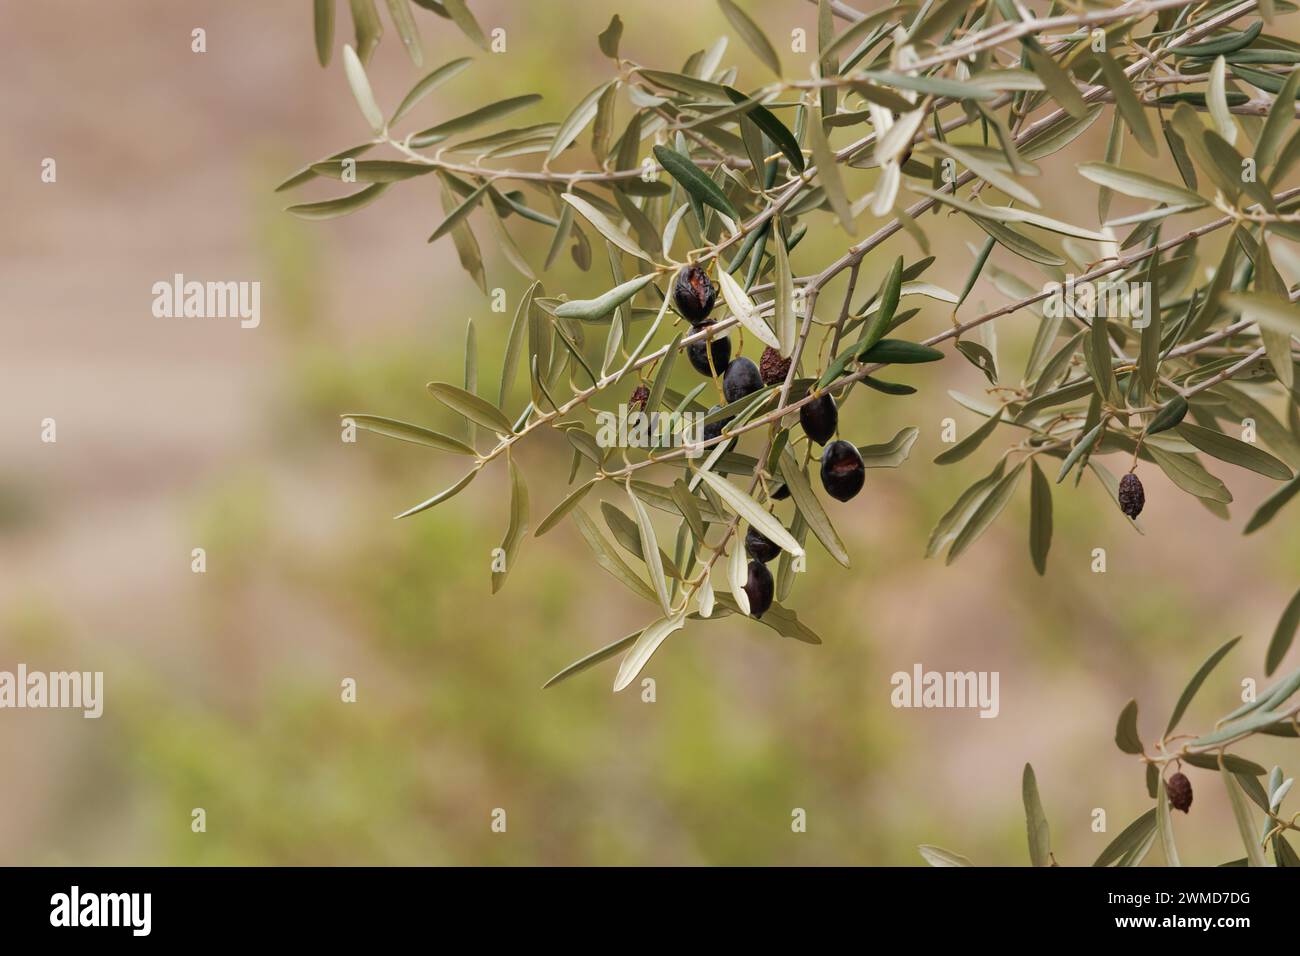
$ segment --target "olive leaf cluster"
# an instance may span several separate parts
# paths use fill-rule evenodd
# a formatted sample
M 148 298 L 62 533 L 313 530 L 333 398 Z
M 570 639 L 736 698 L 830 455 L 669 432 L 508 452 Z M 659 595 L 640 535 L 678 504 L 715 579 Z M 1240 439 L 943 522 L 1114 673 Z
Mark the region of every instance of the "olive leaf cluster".
M 1141 469 L 1154 469 L 1215 514 L 1227 518 L 1231 491 L 1210 469 L 1218 461 L 1286 483 L 1246 525 L 1247 534 L 1266 524 L 1300 488 L 1300 413 L 1296 376 L 1297 291 L 1282 277 L 1300 262 L 1300 189 L 1286 185 L 1300 155 L 1295 116 L 1300 46 L 1278 35 L 1273 21 L 1296 10 L 1290 2 L 1150 0 L 1033 14 L 1010 0 L 905 0 L 867 12 L 833 0 L 817 1 L 816 50 L 795 65 L 736 0 L 717 0 L 729 27 L 763 67 L 757 78 L 728 65 L 726 35 L 672 69 L 630 58 L 617 14 L 596 40 L 609 71 L 578 103 L 551 113 L 526 91 L 417 128 L 412 107 L 474 66 L 465 56 L 428 71 L 393 109 L 380 109 L 364 66 L 383 32 L 373 0 L 351 0 L 356 45 L 343 45 L 343 67 L 368 132 L 365 140 L 297 171 L 279 190 L 325 178 L 356 186 L 338 197 L 289 206 L 293 216 L 322 220 L 352 213 L 415 177 L 437 177 L 443 212 L 428 241 L 450 240 L 471 281 L 488 289 L 477 226 L 528 284 L 512 318 L 495 396 L 479 388 L 477 347 L 471 326 L 464 383 L 430 382 L 432 397 L 468 422 L 469 440 L 375 415 L 348 414 L 361 427 L 468 459 L 464 477 L 399 515 L 416 515 L 452 498 L 499 458 L 507 461 L 513 492 L 503 551 L 511 568 L 533 519 L 514 447 L 543 427 L 565 435 L 571 490 L 535 527 L 538 536 L 571 519 L 602 569 L 653 607 L 647 625 L 568 666 L 550 684 L 620 654 L 615 690 L 630 684 L 662 642 L 689 622 L 747 613 L 784 636 L 815 644 L 820 638 L 786 605 L 796 569 L 811 541 L 846 568 L 850 560 L 833 518 L 852 495 L 868 469 L 902 465 L 919 432 L 838 437 L 839 407 L 914 393 L 889 377 L 890 367 L 960 356 L 988 380 L 984 395 L 951 394 L 983 423 L 935 460 L 940 467 L 965 463 L 999 439 L 1006 444 L 935 526 L 925 551 L 952 562 L 974 545 L 1027 480 L 1031 504 L 1030 557 L 1042 574 L 1052 543 L 1052 485 L 1088 479 L 1141 529 Z M 706 438 L 691 449 L 608 449 L 595 439 L 593 413 L 623 402 L 663 415 L 703 414 Z M 1072 163 L 1079 188 L 1097 191 L 1097 224 L 1065 222 L 1035 186 L 1040 167 L 1100 121 L 1110 130 L 1104 159 Z M 424 63 L 415 15 L 428 10 L 484 47 L 485 33 L 463 0 L 388 0 L 389 14 L 414 63 Z M 1142 315 L 1052 303 L 1072 282 L 1142 293 Z M 1014 315 L 1038 327 L 1025 368 L 1004 368 L 988 330 L 995 319 Z M 801 275 L 793 255 L 812 228 L 840 236 L 843 253 Z M 937 270 L 926 230 L 962 229 L 971 255 Z M 546 290 L 541 279 L 565 252 L 590 279 L 583 289 Z M 315 32 L 322 65 L 332 55 L 335 3 L 315 0 Z M 982 276 L 1008 301 L 973 317 L 964 305 Z M 893 265 L 875 288 L 858 288 L 864 261 L 874 251 Z M 935 305 L 952 316 L 944 330 L 926 337 L 912 320 Z M 1160 159 L 1161 177 L 1131 168 L 1126 149 Z M 1115 452 L 1132 464 L 1120 477 L 1098 459 Z M 1234 436 L 1249 418 L 1260 441 Z M 955 291 L 934 278 L 965 275 Z M 526 400 L 517 402 L 514 384 L 527 377 Z

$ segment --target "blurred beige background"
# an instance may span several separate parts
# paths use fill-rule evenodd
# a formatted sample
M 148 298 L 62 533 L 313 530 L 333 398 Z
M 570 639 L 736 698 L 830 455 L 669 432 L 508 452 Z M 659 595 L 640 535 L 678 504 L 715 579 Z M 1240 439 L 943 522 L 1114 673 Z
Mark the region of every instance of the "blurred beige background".
M 1227 524 L 1150 474 L 1145 538 L 1134 534 L 1094 482 L 1055 488 L 1057 531 L 1046 579 L 1034 576 L 1027 554 L 1027 491 L 967 556 L 950 569 L 922 557 L 928 531 L 959 491 L 990 467 L 994 445 L 950 469 L 932 465 L 944 416 L 972 427 L 945 389 L 979 393 L 984 379 L 959 357 L 897 376 L 922 388 L 912 399 L 858 394 L 842 430 L 861 444 L 916 424 L 922 435 L 904 468 L 869 472 L 866 492 L 835 512 L 855 562 L 846 572 L 815 548 L 790 601 L 826 641 L 812 648 L 735 619 L 678 633 L 651 662 L 658 702 L 610 693 L 612 663 L 542 693 L 540 683 L 569 661 L 647 622 L 647 608 L 598 569 L 570 524 L 527 543 L 503 593 L 489 598 L 489 556 L 505 529 L 505 475 L 493 468 L 451 505 L 398 524 L 390 516 L 451 482 L 461 462 L 369 435 L 341 444 L 337 414 L 363 411 L 456 428 L 423 383 L 460 378 L 466 318 L 478 325 L 484 392 L 495 394 L 506 324 L 459 270 L 450 242 L 423 242 L 441 217 L 433 178 L 403 184 L 361 213 L 326 224 L 283 215 L 287 202 L 333 195 L 328 183 L 280 196 L 271 189 L 294 169 L 366 137 L 337 56 L 325 71 L 315 63 L 309 3 L 44 2 L 0 6 L 5 229 L 0 255 L 0 669 L 104 670 L 105 716 L 96 722 L 69 711 L 0 711 L 0 864 L 155 864 L 920 864 L 914 845 L 933 841 L 991 865 L 1026 862 L 1020 767 L 1035 764 L 1059 861 L 1084 865 L 1147 804 L 1140 766 L 1112 745 L 1115 715 L 1136 695 L 1147 735 L 1157 733 L 1189 675 L 1227 637 L 1246 637 L 1201 693 L 1184 724 L 1202 730 L 1235 704 L 1241 678 L 1262 679 L 1263 647 L 1300 571 L 1294 513 L 1247 540 L 1239 528 L 1272 484 L 1218 465 L 1238 499 Z M 727 28 L 715 6 L 679 0 L 569 6 L 476 1 L 483 25 L 506 27 L 511 51 L 493 62 L 444 21 L 417 10 L 429 67 L 466 54 L 479 62 L 416 111 L 428 123 L 506 94 L 539 89 L 547 96 L 528 121 L 557 120 L 609 70 L 594 41 L 615 10 L 625 17 L 624 55 L 670 70 Z M 918 662 L 929 669 L 1001 671 L 1001 715 L 891 709 L 889 676 Z M 262 282 L 262 321 L 153 318 L 151 284 L 180 272 L 193 279 Z M 1180 828 L 1184 861 L 1206 864 L 1241 856 L 1223 791 L 1210 774 L 1191 770 L 1197 801 Z M 536 524 L 564 494 L 568 452 L 549 434 L 523 448 Z M 1049 160 L 1037 189 L 1055 216 L 1095 223 L 1095 191 L 1068 175 L 1076 156 Z M 379 101 L 389 110 L 417 77 L 389 23 L 370 71 Z M 976 237 L 927 219 L 940 261 L 926 278 L 960 290 Z M 815 34 L 811 4 L 753 2 L 793 76 L 808 68 L 779 38 L 797 25 Z M 844 249 L 845 235 L 821 217 L 794 260 L 804 274 Z M 1022 313 L 997 323 L 1003 367 L 1018 378 L 1034 320 Z M 586 296 L 604 288 L 565 262 L 547 288 Z M 875 286 L 895 254 L 920 255 L 905 237 L 870 262 L 861 289 Z M 508 289 L 511 313 L 525 282 L 491 254 L 487 282 Z M 1296 762 L 1294 744 L 1267 742 L 1243 750 L 1262 764 Z M 527 225 L 518 240 L 539 266 L 549 233 Z M 945 327 L 944 307 L 930 306 L 912 325 L 919 336 Z M 726 58 L 759 83 L 756 62 L 734 37 Z M 1107 126 L 1099 122 L 1076 146 L 1099 159 Z M 962 313 L 1004 300 L 982 281 Z M 1109 573 L 1089 573 L 1091 548 L 1108 549 Z M 358 680 L 359 703 L 339 702 L 342 678 Z M 508 833 L 489 833 L 492 808 L 508 810 Z M 1092 807 L 1108 811 L 1109 833 L 1090 832 Z M 208 573 L 190 573 L 193 547 L 206 548 Z M 994 261 L 1037 283 L 1039 277 L 999 252 Z M 43 418 L 57 419 L 57 444 L 39 441 Z M 793 807 L 808 811 L 807 833 L 790 832 Z M 57 160 L 57 184 L 40 182 L 43 158 Z M 207 833 L 190 832 L 193 807 L 207 810 Z M 207 30 L 207 53 L 190 52 L 193 28 Z M 337 43 L 352 37 L 342 8 Z

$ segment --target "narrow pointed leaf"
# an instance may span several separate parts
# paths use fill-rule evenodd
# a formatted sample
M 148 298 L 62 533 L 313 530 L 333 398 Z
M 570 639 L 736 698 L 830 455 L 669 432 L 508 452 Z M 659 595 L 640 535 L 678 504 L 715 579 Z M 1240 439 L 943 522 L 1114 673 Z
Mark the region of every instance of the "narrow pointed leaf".
M 651 256 L 639 247 L 629 235 L 607 218 L 604 214 L 582 198 L 572 193 L 564 193 L 561 198 L 580 213 L 588 221 L 608 240 L 616 246 L 637 258 L 652 262 Z
M 709 471 L 696 472 L 710 488 L 717 493 L 719 497 L 741 517 L 783 549 L 796 556 L 804 555 L 804 550 L 794 538 L 777 519 L 744 492 L 725 479 Z
M 352 47 L 345 44 L 343 50 L 345 73 L 353 95 L 363 116 L 374 131 L 379 133 L 384 127 L 383 115 L 375 101 L 371 88 L 361 61 Z
M 781 67 L 778 55 L 771 43 L 758 25 L 732 0 L 717 0 L 722 12 L 745 43 L 770 70 L 779 77 L 781 73 Z
M 359 191 L 346 196 L 324 201 L 290 206 L 285 211 L 300 218 L 310 220 L 326 220 L 340 217 L 352 213 L 379 198 L 389 187 L 391 183 L 379 182 L 370 185 Z
M 538 94 L 526 94 L 501 100 L 484 106 L 411 135 L 410 145 L 416 148 L 423 148 L 440 142 L 480 125 L 503 117 L 532 105 L 543 98 Z
M 1116 863 L 1123 865 L 1122 861 L 1126 858 L 1138 857 L 1135 862 L 1139 862 L 1145 851 L 1141 848 L 1149 846 L 1155 835 L 1156 823 L 1156 809 L 1152 808 L 1144 813 L 1123 830 L 1106 848 L 1092 865 L 1096 867 L 1104 867 Z
M 782 451 L 779 463 L 779 469 L 798 511 L 809 528 L 835 560 L 843 567 L 850 567 L 848 552 L 812 488 L 804 471 L 797 463 L 790 451 L 786 449 Z
M 652 150 L 657 160 L 682 187 L 687 193 L 703 204 L 708 205 L 738 222 L 742 218 L 720 187 L 685 155 L 665 146 L 655 145 Z
M 1093 182 L 1125 195 L 1180 206 L 1197 207 L 1206 205 L 1207 201 L 1192 191 L 1145 174 L 1100 162 L 1083 162 L 1076 167 L 1083 176 Z
M 442 403 L 467 419 L 492 430 L 500 435 L 512 435 L 512 424 L 496 406 L 480 397 L 448 383 L 430 382 L 427 386 L 430 393 Z
M 600 566 L 634 592 L 653 604 L 658 605 L 657 595 L 635 572 L 609 543 L 596 525 L 583 509 L 577 508 L 572 513 L 580 532 L 590 547 Z
M 511 484 L 511 500 L 509 524 L 500 548 L 504 556 L 504 570 L 493 569 L 491 576 L 491 589 L 494 594 L 502 587 L 509 572 L 515 563 L 519 544 L 527 533 L 529 517 L 529 499 L 527 487 L 517 463 L 510 456 L 509 465 Z
M 335 0 L 314 0 L 314 35 L 318 59 L 321 66 L 327 66 L 331 57 L 335 25 L 335 12 L 336 4 Z
M 390 15 L 394 23 L 410 58 L 416 67 L 421 67 L 423 63 L 423 52 L 418 31 L 414 21 L 408 0 L 386 0 Z
M 1050 549 L 1053 529 L 1053 510 L 1050 484 L 1035 460 L 1031 469 L 1031 513 L 1029 537 L 1031 557 L 1035 568 L 1039 576 L 1045 574 L 1047 560 Z
M 1267 865 L 1258 839 L 1256 826 L 1242 788 L 1235 775 L 1225 768 L 1221 774 L 1231 802 L 1234 818 L 1247 853 L 1248 866 L 1261 867 Z
M 1143 745 L 1138 734 L 1137 726 L 1138 706 L 1136 700 L 1130 700 L 1123 709 L 1118 719 L 1115 734 L 1115 741 L 1117 746 L 1122 752 L 1136 755 L 1143 753 Z
M 1049 826 L 1041 802 L 1032 765 L 1026 763 L 1022 778 L 1022 794 L 1026 817 L 1029 850 L 1032 865 L 1036 867 L 1044 867 L 1052 865 Z
M 415 444 L 419 444 L 460 455 L 473 456 L 477 454 L 473 448 L 459 439 L 407 422 L 370 415 L 348 413 L 341 417 L 355 421 L 357 426 L 377 434 Z
M 1288 604 L 1279 620 L 1269 644 L 1266 654 L 1265 668 L 1267 676 L 1271 676 L 1288 652 L 1294 640 L 1297 630 L 1300 626 L 1300 591 L 1297 591 Z
M 1164 780 L 1161 778 L 1158 783 L 1157 810 L 1157 830 L 1167 866 L 1174 867 L 1182 866 L 1175 843 L 1168 795 Z
M 488 183 L 484 182 L 459 204 L 443 221 L 428 238 L 427 242 L 431 243 L 448 234 L 476 208 L 488 188 Z
M 452 486 L 426 500 L 395 516 L 396 519 L 404 518 L 427 510 L 451 498 L 465 488 L 479 473 L 479 468 L 475 467 Z
M 1106 84 L 1114 94 L 1118 111 L 1145 153 L 1153 157 L 1157 156 L 1157 149 L 1153 133 L 1147 118 L 1145 111 L 1123 69 L 1105 52 L 1096 54 L 1096 59 L 1102 70 Z
M 622 661 L 612 689 L 618 693 L 628 686 L 640 673 L 663 642 L 674 632 L 684 626 L 685 617 L 682 613 L 655 621 L 644 630 L 630 648 Z
M 935 846 L 923 844 L 918 846 L 918 851 L 931 867 L 969 867 L 974 866 L 969 859 L 957 853 Z
M 632 645 L 642 632 L 637 631 L 604 646 L 567 666 L 553 676 L 543 685 L 542 689 L 548 688 L 624 651 Z
M 995 415 L 988 419 L 966 437 L 949 449 L 943 452 L 934 459 L 935 464 L 944 465 L 957 462 L 965 458 L 977 449 L 993 432 L 1001 421 L 1003 412 L 1000 408 Z
M 666 615 L 670 614 L 670 602 L 667 582 L 653 525 L 646 507 L 629 487 L 628 495 L 631 502 L 640 538 L 643 559 L 647 566 L 652 583 L 655 588 L 661 608 Z
M 999 481 L 975 509 L 969 519 L 957 534 L 947 555 L 945 563 L 950 565 L 990 527 L 1009 502 L 1018 481 L 1024 470 L 1023 461 Z
M 534 535 L 539 538 L 554 527 L 578 505 L 595 484 L 597 479 L 593 478 L 577 488 L 564 498 L 546 517 L 539 525 Z
M 807 134 L 818 177 L 834 212 L 841 225 L 849 235 L 855 235 L 855 226 L 851 204 L 832 151 L 823 129 L 820 109 L 815 106 L 810 109 L 807 127 Z
M 470 41 L 486 51 L 490 49 L 487 39 L 477 20 L 469 10 L 465 0 L 442 0 L 442 4 L 453 21 Z
M 1182 692 L 1165 731 L 1166 737 L 1173 731 L 1200 687 L 1211 672 L 1220 661 L 1241 640 L 1239 635 L 1228 641 L 1216 650 L 1201 666 Z
M 1286 481 L 1294 477 L 1291 469 L 1281 461 L 1251 443 L 1241 441 L 1211 429 L 1183 421 L 1177 428 L 1177 434 L 1201 451 L 1218 459 L 1247 469 L 1268 477 Z
M 1243 529 L 1243 534 L 1250 534 L 1269 523 L 1279 510 L 1300 492 L 1300 474 L 1268 498 L 1256 511 Z
M 471 58 L 463 57 L 452 60 L 429 73 L 415 84 L 398 106 L 389 122 L 390 126 L 395 124 L 426 96 L 439 86 L 456 76 L 472 62 Z

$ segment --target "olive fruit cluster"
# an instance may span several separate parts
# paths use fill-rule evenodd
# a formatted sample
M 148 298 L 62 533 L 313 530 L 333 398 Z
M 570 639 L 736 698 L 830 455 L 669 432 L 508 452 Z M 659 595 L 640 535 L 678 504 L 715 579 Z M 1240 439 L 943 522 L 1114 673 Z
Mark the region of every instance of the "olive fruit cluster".
M 675 309 L 689 321 L 695 331 L 701 331 L 714 324 L 708 317 L 713 309 L 717 295 L 716 290 L 704 269 L 696 263 L 682 268 L 674 281 L 673 298 Z M 731 359 L 731 339 L 725 336 L 692 343 L 687 348 L 687 358 L 696 371 L 703 375 L 712 376 L 725 370 Z
M 731 405 L 766 386 L 782 384 L 790 374 L 791 360 L 772 347 L 765 348 L 758 365 L 745 356 L 732 357 L 731 338 L 724 336 L 693 343 L 687 347 L 687 356 L 695 371 L 713 378 L 721 369 L 723 397 Z M 845 440 L 832 440 L 838 428 L 838 408 L 833 396 L 824 392 L 799 407 L 800 423 L 809 440 L 823 445 L 820 474 L 824 490 L 839 501 L 849 501 L 862 489 L 865 479 L 865 464 L 855 445 Z M 774 580 L 766 565 L 779 554 L 779 546 L 751 527 L 744 541 L 749 560 L 745 589 L 752 617 L 759 618 L 771 607 L 774 593 Z M 701 266 L 694 264 L 683 267 L 675 279 L 673 293 L 674 307 L 698 332 L 714 324 L 708 317 L 716 301 L 716 289 Z M 704 430 L 705 441 L 718 439 L 731 418 L 706 423 Z M 783 500 L 791 494 L 783 482 L 770 493 L 773 500 Z M 708 413 L 718 413 L 722 405 L 713 405 Z
M 800 422 L 808 438 L 824 446 L 820 473 L 823 486 L 829 495 L 843 502 L 851 499 L 862 489 L 865 479 L 865 466 L 861 455 L 853 444 L 844 440 L 831 440 L 838 427 L 838 409 L 834 398 L 828 393 L 823 393 L 800 407 Z
M 771 606 L 774 593 L 774 579 L 766 564 L 772 560 L 780 553 L 780 547 L 751 526 L 746 535 L 745 542 L 746 551 L 751 559 L 748 564 L 747 579 L 744 589 L 747 596 L 751 615 L 759 619 Z

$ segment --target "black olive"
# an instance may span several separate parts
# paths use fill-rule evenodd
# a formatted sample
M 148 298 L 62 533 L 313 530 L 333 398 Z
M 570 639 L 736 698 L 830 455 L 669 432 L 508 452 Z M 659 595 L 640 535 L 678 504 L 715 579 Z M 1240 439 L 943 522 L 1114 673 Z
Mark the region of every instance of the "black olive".
M 716 300 L 716 291 L 705 270 L 698 265 L 692 264 L 681 269 L 677 276 L 674 286 L 674 303 L 678 312 L 694 324 L 703 322 L 711 311 Z
M 760 618 L 771 606 L 774 593 L 774 581 L 771 573 L 764 563 L 756 560 L 751 560 L 748 565 L 748 577 L 744 589 L 749 601 L 751 615 L 756 618 Z
M 1191 782 L 1182 772 L 1177 772 L 1169 777 L 1166 781 L 1166 790 L 1170 805 L 1174 809 L 1180 810 L 1185 813 L 1189 811 L 1193 796 Z
M 706 423 L 704 427 L 704 439 L 707 441 L 717 438 L 721 435 L 722 431 L 734 418 L 727 418 L 720 420 Z M 709 410 L 708 415 L 720 410 L 721 405 L 714 405 Z
M 715 369 L 719 375 L 725 371 L 730 361 L 732 344 L 729 336 L 724 335 L 707 341 L 692 342 L 687 348 L 688 359 L 697 372 L 706 376 L 712 376 Z M 711 352 L 713 365 L 710 369 L 709 358 Z M 709 326 L 714 323 L 704 323 Z
M 745 538 L 746 551 L 750 558 L 766 563 L 778 556 L 781 550 L 779 546 L 773 542 L 755 528 L 750 527 Z
M 772 500 L 785 500 L 790 497 L 790 491 L 788 485 L 782 483 L 773 490 L 770 495 Z
M 838 426 L 838 410 L 834 398 L 827 392 L 815 399 L 801 406 L 799 412 L 802 427 L 808 437 L 820 444 L 824 444 L 832 438 Z
M 627 403 L 628 411 L 643 411 L 649 396 L 649 389 L 646 385 L 641 384 L 634 390 Z
M 1145 502 L 1144 488 L 1135 473 L 1130 472 L 1124 475 L 1119 482 L 1118 493 L 1118 499 L 1122 512 L 1131 519 L 1136 519 L 1143 510 Z
M 728 403 L 736 402 L 763 387 L 759 371 L 753 361 L 742 356 L 734 359 L 728 364 L 723 379 L 723 391 Z
M 821 463 L 821 477 L 824 489 L 833 497 L 840 501 L 847 501 L 854 497 L 862 488 L 865 480 L 865 465 L 855 445 L 843 440 L 837 440 L 825 446 Z

